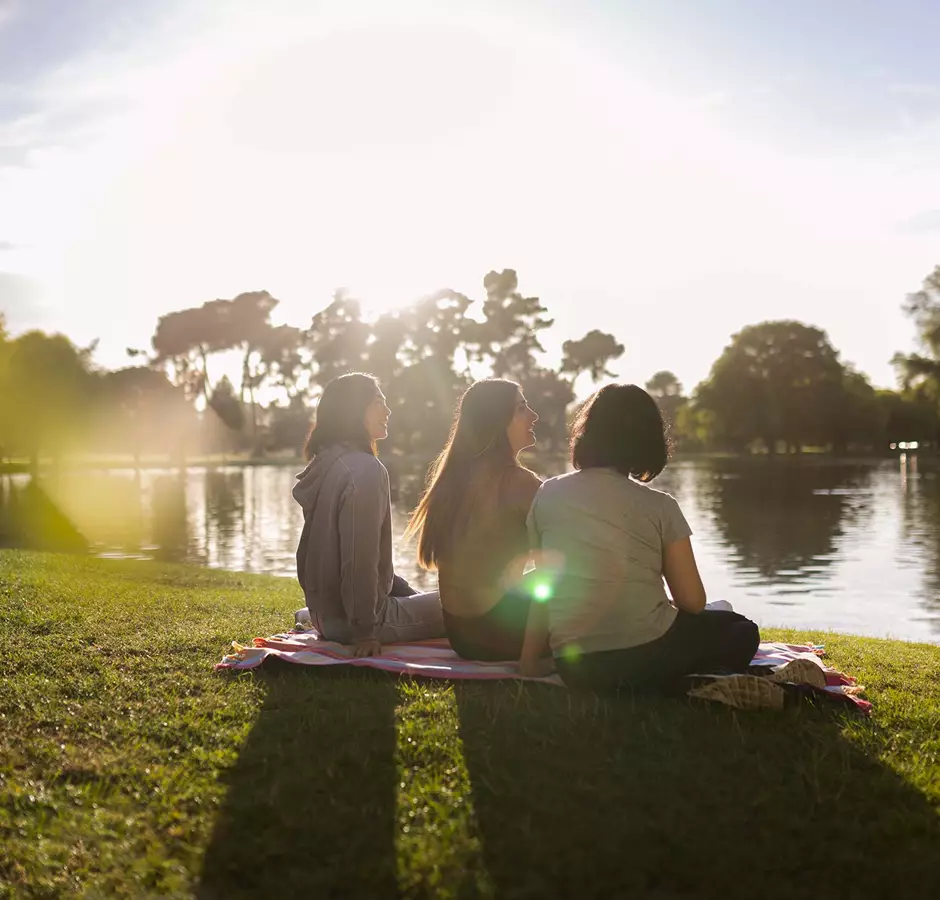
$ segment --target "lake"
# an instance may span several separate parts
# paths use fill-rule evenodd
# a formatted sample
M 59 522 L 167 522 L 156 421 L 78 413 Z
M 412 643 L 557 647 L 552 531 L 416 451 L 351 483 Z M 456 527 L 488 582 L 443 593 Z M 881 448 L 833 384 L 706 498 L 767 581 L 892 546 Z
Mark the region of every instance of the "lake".
M 716 460 L 676 460 L 652 485 L 677 497 L 694 531 L 693 540 L 709 599 L 728 599 L 736 609 L 763 625 L 830 629 L 850 633 L 940 643 L 940 476 L 915 455 L 874 462 L 799 461 L 774 463 Z M 177 561 L 295 578 L 294 555 L 303 515 L 290 495 L 295 467 L 271 466 L 143 470 L 65 472 L 47 489 L 102 555 Z M 435 577 L 415 567 L 414 546 L 396 545 L 396 568 L 418 588 L 433 589 Z M 414 496 L 394 503 L 395 533 L 400 536 Z

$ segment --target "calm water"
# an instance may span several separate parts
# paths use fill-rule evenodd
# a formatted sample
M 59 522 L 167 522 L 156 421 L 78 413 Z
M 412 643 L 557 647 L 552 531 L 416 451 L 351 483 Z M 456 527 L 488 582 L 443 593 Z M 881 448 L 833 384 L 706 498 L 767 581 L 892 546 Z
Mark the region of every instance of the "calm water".
M 765 465 L 715 461 L 674 462 L 654 485 L 675 495 L 690 522 L 702 574 L 711 599 L 724 598 L 760 624 L 826 629 L 940 643 L 940 479 L 936 471 L 918 471 L 917 458 L 862 464 Z M 270 466 L 250 468 L 191 469 L 182 476 L 174 470 L 99 472 L 64 475 L 51 492 L 102 554 L 185 561 L 213 567 L 294 577 L 294 553 L 303 520 L 290 495 L 294 468 Z M 413 546 L 397 545 L 396 568 L 418 587 L 433 588 L 435 578 L 415 568 Z M 396 534 L 401 534 L 408 505 L 402 500 L 395 504 Z

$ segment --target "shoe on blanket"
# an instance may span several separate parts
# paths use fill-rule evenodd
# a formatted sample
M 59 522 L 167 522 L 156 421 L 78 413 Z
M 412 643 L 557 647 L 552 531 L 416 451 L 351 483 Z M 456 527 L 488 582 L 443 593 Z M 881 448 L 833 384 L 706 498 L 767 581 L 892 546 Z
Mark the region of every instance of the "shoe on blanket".
M 294 615 L 295 622 L 292 631 L 295 632 L 306 632 L 313 629 L 313 623 L 308 608 L 304 607 L 296 611 Z
M 827 684 L 824 670 L 811 659 L 797 658 L 789 661 L 783 665 L 775 668 L 768 674 L 764 676 L 768 681 L 778 684 L 788 682 L 796 684 L 806 684 L 820 688 L 825 688 Z
M 783 710 L 786 697 L 784 689 L 778 684 L 771 682 L 768 678 L 743 674 L 725 676 L 717 676 L 714 681 L 691 688 L 688 692 L 689 697 L 716 701 L 741 710 L 766 709 Z

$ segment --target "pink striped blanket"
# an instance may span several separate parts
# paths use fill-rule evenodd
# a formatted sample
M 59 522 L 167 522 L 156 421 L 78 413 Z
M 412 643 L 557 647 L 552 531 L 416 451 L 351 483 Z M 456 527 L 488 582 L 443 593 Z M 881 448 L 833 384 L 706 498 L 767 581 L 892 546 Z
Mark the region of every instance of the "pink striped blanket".
M 321 639 L 314 629 L 303 632 L 288 632 L 275 634 L 267 638 L 254 638 L 250 647 L 233 642 L 231 651 L 215 666 L 216 670 L 242 671 L 256 668 L 272 657 L 304 666 L 326 666 L 343 665 L 381 670 L 394 673 L 444 679 L 494 680 L 513 679 L 563 686 L 561 679 L 556 675 L 539 678 L 526 678 L 518 673 L 516 662 L 495 663 L 468 661 L 457 656 L 446 639 L 385 645 L 381 656 L 355 658 L 344 645 Z M 791 645 L 780 643 L 762 642 L 751 665 L 778 668 L 796 659 L 809 659 L 825 673 L 826 686 L 817 690 L 826 692 L 836 699 L 849 701 L 864 713 L 870 712 L 871 704 L 857 695 L 861 690 L 852 677 L 822 663 L 823 649 L 820 645 Z

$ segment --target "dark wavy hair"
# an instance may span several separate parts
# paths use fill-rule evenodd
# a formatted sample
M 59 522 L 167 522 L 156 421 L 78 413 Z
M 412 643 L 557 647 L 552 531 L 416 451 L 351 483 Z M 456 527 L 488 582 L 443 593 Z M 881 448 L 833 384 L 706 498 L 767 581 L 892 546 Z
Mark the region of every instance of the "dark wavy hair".
M 376 447 L 367 430 L 364 421 L 366 411 L 375 399 L 379 389 L 378 380 L 368 373 L 354 372 L 334 378 L 325 387 L 316 408 L 315 422 L 308 434 L 304 449 L 305 458 L 309 461 L 319 452 L 336 444 L 345 443 L 376 456 Z
M 418 560 L 425 569 L 436 568 L 441 559 L 447 557 L 470 525 L 475 511 L 488 502 L 496 503 L 501 475 L 518 465 L 506 432 L 515 415 L 519 385 L 512 381 L 501 379 L 483 379 L 472 384 L 459 399 L 450 433 L 444 448 L 429 469 L 426 490 L 411 517 L 405 532 L 405 538 L 418 535 Z
M 570 438 L 571 460 L 575 469 L 606 467 L 645 483 L 657 477 L 664 470 L 671 449 L 664 421 L 657 404 L 645 390 L 633 384 L 612 384 L 602 388 L 589 398 L 580 410 L 572 427 Z

